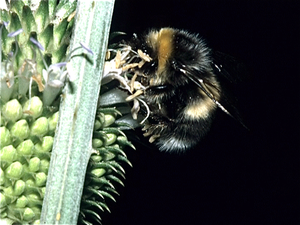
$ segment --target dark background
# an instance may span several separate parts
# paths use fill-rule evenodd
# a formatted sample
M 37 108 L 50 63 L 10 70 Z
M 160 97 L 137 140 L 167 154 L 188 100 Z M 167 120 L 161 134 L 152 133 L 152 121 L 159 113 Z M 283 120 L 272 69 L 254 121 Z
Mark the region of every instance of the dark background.
M 300 13 L 298 1 L 230 0 L 225 1 L 215 0 L 162 0 L 158 1 L 126 0 L 116 0 L 112 26 L 112 31 L 123 31 L 129 33 L 141 33 L 152 27 L 157 28 L 169 26 L 200 34 L 212 48 L 233 56 L 247 65 L 248 74 L 244 83 L 235 90 L 240 100 L 239 107 L 250 132 L 223 113 L 218 114 L 211 131 L 197 147 L 181 155 L 159 152 L 155 147 L 147 148 L 139 144 L 136 151 L 128 150 L 128 156 L 133 164 L 133 168 L 127 168 L 127 176 L 124 187 L 118 187 L 120 195 L 117 199 L 117 203 L 110 203 L 112 213 L 103 216 L 103 224 L 159 225 L 166 224 L 300 224 L 299 168 L 300 132 L 299 127 L 300 35 Z

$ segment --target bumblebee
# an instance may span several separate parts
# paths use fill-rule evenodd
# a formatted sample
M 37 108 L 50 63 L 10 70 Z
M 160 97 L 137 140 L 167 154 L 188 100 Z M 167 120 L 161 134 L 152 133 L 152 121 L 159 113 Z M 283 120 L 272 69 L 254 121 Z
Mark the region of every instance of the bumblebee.
M 211 50 L 206 44 L 203 39 L 195 35 L 182 30 L 170 28 L 163 28 L 159 30 L 152 30 L 142 37 L 135 36 L 127 45 L 131 47 L 131 51 L 138 52 L 141 58 L 145 58 L 144 62 L 138 66 L 133 66 L 132 71 L 141 77 L 140 81 L 144 88 L 142 98 L 150 110 L 150 114 L 143 128 L 144 136 L 149 137 L 149 142 L 155 142 L 161 151 L 183 151 L 195 146 L 208 131 L 211 125 L 215 113 L 218 107 L 229 115 L 231 115 L 220 102 L 223 95 L 222 87 L 216 73 L 220 68 L 214 63 Z

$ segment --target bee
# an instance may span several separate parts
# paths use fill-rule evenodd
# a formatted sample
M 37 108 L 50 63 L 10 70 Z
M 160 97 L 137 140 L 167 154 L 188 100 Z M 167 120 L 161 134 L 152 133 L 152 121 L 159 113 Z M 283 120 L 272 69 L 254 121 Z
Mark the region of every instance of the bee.
M 141 77 L 140 81 L 144 88 L 142 98 L 150 110 L 150 114 L 143 128 L 144 136 L 149 137 L 149 141 L 157 144 L 160 150 L 165 151 L 184 151 L 191 148 L 197 144 L 209 130 L 215 113 L 218 108 L 227 114 L 231 116 L 231 113 L 220 103 L 223 96 L 222 85 L 221 85 L 216 71 L 221 70 L 219 66 L 215 64 L 212 55 L 212 50 L 208 47 L 203 39 L 196 35 L 183 30 L 171 28 L 163 28 L 159 30 L 151 30 L 145 35 L 141 37 L 134 36 L 128 43 L 132 50 L 139 53 L 140 57 L 145 59 L 143 63 L 139 66 L 135 66 L 130 69 Z

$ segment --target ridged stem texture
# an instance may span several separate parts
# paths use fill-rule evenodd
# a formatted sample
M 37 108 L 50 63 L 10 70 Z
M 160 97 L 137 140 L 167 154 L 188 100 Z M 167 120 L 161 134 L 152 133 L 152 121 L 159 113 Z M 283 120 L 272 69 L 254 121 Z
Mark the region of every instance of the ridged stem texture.
M 92 51 L 92 54 L 86 54 L 86 57 L 77 57 L 72 54 L 67 66 L 70 82 L 65 86 L 60 107 L 60 115 L 52 152 L 45 196 L 43 203 L 41 218 L 41 224 L 77 224 L 78 217 L 86 170 L 92 151 L 92 137 L 98 97 L 100 89 L 101 74 L 102 73 L 109 33 L 114 2 L 113 0 L 100 0 L 94 1 L 88 0 L 79 0 L 77 6 L 75 21 L 75 28 L 73 32 L 70 48 L 72 52 L 80 44 L 91 47 L 86 52 Z

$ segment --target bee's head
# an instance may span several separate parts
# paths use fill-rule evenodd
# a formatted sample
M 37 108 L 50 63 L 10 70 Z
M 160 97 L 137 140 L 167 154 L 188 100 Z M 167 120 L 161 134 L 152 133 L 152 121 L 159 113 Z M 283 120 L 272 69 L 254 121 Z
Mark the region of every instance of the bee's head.
M 206 47 L 206 44 L 198 37 L 181 30 L 170 28 L 163 28 L 159 30 L 151 30 L 145 35 L 142 38 L 134 37 L 132 43 L 133 49 L 136 51 L 140 50 L 152 59 L 148 62 L 144 63 L 142 67 L 135 69 L 144 76 L 144 82 L 148 86 L 170 85 L 176 87 L 184 85 L 190 82 L 190 81 L 182 71 L 186 71 L 191 74 L 195 74 L 200 77 L 205 77 L 207 73 L 210 73 L 211 67 L 210 49 Z

